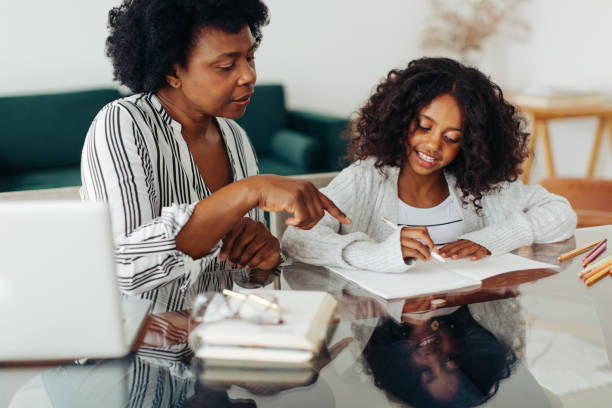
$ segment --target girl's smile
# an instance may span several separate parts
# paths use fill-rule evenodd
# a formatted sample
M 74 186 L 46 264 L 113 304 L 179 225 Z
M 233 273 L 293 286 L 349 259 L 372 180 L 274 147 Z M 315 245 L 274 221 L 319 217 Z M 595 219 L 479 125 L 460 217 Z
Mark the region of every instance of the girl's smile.
M 420 166 L 428 168 L 433 167 L 438 159 L 432 155 L 420 151 L 416 151 L 417 157 L 418 157 L 420 161 Z

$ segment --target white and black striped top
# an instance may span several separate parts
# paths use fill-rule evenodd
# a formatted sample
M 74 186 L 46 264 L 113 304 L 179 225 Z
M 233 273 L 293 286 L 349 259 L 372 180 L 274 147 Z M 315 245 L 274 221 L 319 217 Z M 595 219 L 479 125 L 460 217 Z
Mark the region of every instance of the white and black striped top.
M 109 204 L 116 247 L 116 263 L 120 289 L 126 294 L 138 294 L 154 302 L 154 312 L 181 310 L 189 308 L 193 297 L 198 293 L 212 286 L 218 291 L 232 282 L 213 282 L 215 274 L 211 273 L 229 267 L 217 260 L 221 241 L 203 258 L 195 260 L 176 249 L 175 237 L 190 217 L 197 202 L 211 194 L 205 183 L 181 134 L 181 125 L 170 117 L 154 94 L 145 93 L 117 100 L 105 106 L 96 116 L 86 136 L 81 163 L 82 183 L 81 196 L 84 201 L 104 201 Z M 217 118 L 233 171 L 233 181 L 257 174 L 257 162 L 254 150 L 244 131 L 232 120 Z M 263 212 L 254 208 L 247 215 L 258 221 L 263 221 Z

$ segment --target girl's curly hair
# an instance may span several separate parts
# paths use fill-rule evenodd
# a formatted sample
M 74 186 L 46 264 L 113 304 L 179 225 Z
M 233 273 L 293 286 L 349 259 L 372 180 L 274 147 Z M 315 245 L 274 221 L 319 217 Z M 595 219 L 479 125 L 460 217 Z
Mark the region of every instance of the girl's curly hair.
M 416 326 L 406 323 L 398 323 L 390 318 L 382 319 L 372 333 L 363 351 L 363 362 L 366 372 L 372 376 L 376 386 L 395 399 L 406 402 L 415 407 L 468 407 L 480 405 L 497 394 L 500 382 L 511 375 L 518 360 L 513 350 L 495 337 L 496 336 L 475 321 L 466 306 L 462 307 L 449 315 L 439 316 L 435 319 L 442 330 L 447 330 L 455 342 L 456 352 L 454 359 L 459 371 L 459 389 L 452 400 L 444 402 L 436 399 L 422 388 L 421 373 L 411 358 L 417 346 L 410 336 Z
M 262 40 L 261 27 L 269 22 L 268 10 L 264 3 L 259 0 L 124 0 L 121 5 L 110 10 L 108 23 L 110 34 L 106 41 L 106 53 L 112 60 L 115 79 L 128 87 L 135 93 L 156 91 L 165 85 L 167 74 L 171 73 L 174 63 L 185 66 L 191 49 L 199 38 L 200 31 L 204 28 L 216 28 L 228 33 L 235 34 L 248 25 L 257 44 Z
M 462 190 L 464 203 L 469 196 L 478 211 L 481 207 L 479 203 L 484 194 L 495 189 L 497 184 L 504 181 L 515 181 L 521 172 L 521 164 L 527 156 L 527 134 L 523 119 L 512 105 L 505 101 L 501 88 L 475 68 L 467 67 L 449 58 L 421 58 L 410 62 L 405 70 L 392 70 L 377 87 L 375 92 L 361 110 L 354 127 L 349 145 L 349 156 L 355 159 L 375 158 L 378 169 L 386 165 L 402 167 L 406 160 L 405 145 L 421 110 L 430 104 L 432 100 L 441 95 L 448 94 L 455 98 L 463 112 L 463 136 L 459 154 L 445 169 L 456 178 L 458 187 Z

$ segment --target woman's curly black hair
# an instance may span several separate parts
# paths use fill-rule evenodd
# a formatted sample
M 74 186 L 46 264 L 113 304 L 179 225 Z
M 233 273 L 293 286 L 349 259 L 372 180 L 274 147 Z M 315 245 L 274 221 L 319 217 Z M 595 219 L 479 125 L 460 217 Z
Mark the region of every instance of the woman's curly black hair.
M 376 158 L 376 167 L 381 168 L 386 165 L 402 167 L 406 160 L 405 145 L 420 111 L 439 95 L 448 94 L 454 97 L 462 109 L 463 119 L 463 136 L 459 154 L 445 169 L 456 178 L 464 201 L 470 196 L 477 210 L 481 208 L 479 204 L 483 194 L 495 189 L 496 184 L 505 181 L 515 181 L 521 172 L 521 164 L 527 156 L 527 137 L 523 119 L 512 105 L 505 101 L 501 88 L 475 68 L 468 67 L 448 58 L 421 58 L 410 62 L 405 70 L 392 70 L 377 87 L 375 92 L 361 110 L 354 127 L 349 147 L 349 156 L 355 159 Z
M 199 37 L 200 31 L 204 28 L 216 28 L 228 33 L 235 34 L 248 25 L 257 44 L 262 40 L 261 27 L 269 22 L 268 10 L 264 3 L 259 0 L 125 0 L 120 6 L 110 10 L 108 23 L 110 34 L 106 41 L 106 51 L 113 63 L 115 79 L 128 87 L 135 93 L 156 91 L 165 85 L 167 74 L 171 73 L 174 64 L 186 65 L 189 52 Z

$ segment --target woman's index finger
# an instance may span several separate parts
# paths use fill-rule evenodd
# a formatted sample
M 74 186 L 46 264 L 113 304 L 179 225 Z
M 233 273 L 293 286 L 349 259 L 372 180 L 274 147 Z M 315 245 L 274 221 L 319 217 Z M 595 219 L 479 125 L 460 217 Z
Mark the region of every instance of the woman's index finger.
M 319 196 L 324 207 L 327 212 L 343 224 L 348 225 L 352 223 L 349 217 L 334 204 L 331 199 L 330 199 L 325 195 L 319 191 Z

